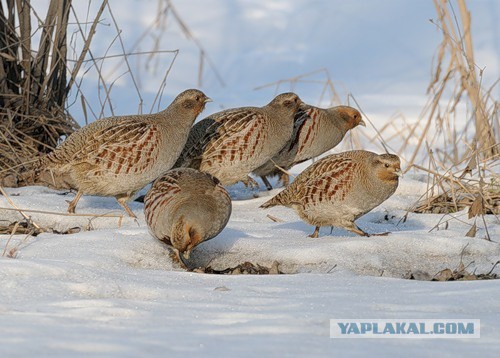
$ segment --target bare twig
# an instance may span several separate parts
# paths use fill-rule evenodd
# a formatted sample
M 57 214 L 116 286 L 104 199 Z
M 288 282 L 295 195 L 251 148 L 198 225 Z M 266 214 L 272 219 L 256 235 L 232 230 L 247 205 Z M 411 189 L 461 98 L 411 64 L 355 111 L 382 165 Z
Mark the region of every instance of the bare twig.
M 11 206 L 17 211 L 29 222 L 37 229 L 41 231 L 43 231 L 41 227 L 35 222 L 31 220 L 31 218 L 27 215 L 25 214 L 25 210 L 22 210 L 18 208 L 5 191 L 1 185 L 0 187 L 0 192 L 6 199 Z

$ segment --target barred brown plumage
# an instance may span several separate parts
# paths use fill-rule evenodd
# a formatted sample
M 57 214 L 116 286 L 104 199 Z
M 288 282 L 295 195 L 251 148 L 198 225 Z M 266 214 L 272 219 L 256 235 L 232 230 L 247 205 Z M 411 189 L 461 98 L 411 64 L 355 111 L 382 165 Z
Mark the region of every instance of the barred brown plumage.
M 204 109 L 206 102 L 211 100 L 202 92 L 194 88 L 180 93 L 165 110 L 154 114 L 132 115 L 103 118 L 91 123 L 70 135 L 59 147 L 41 159 L 40 168 L 68 171 L 78 190 L 76 196 L 69 204 L 68 212 L 74 212 L 77 202 L 83 194 L 103 196 L 114 196 L 130 217 L 136 217 L 126 203 L 134 193 L 170 169 L 175 162 L 184 146 L 191 126 L 196 118 Z
M 190 168 L 178 168 L 169 171 L 154 182 L 144 199 L 144 210 L 147 224 L 153 236 L 173 247 L 181 262 L 185 264 L 181 256 L 188 260 L 192 249 L 201 243 L 214 237 L 220 233 L 228 222 L 231 212 L 231 200 L 228 193 L 220 183 L 218 179 L 209 174 Z
M 277 165 L 286 170 L 302 162 L 316 157 L 324 153 L 338 145 L 349 130 L 354 128 L 359 125 L 366 126 L 360 113 L 357 109 L 347 106 L 338 106 L 325 109 L 303 104 L 295 115 L 294 122 L 294 128 L 292 136 L 283 148 L 273 158 L 252 172 L 261 178 L 269 191 L 273 188 L 266 177 L 279 175 L 282 179 L 284 184 L 288 186 L 288 176 L 275 166 Z
M 362 150 L 355 150 L 327 156 L 307 168 L 287 187 L 273 198 L 261 205 L 262 209 L 280 205 L 293 208 L 304 221 L 316 227 L 314 233 L 309 237 L 317 237 L 321 226 L 334 226 L 346 229 L 360 235 L 369 236 L 356 225 L 354 221 L 388 199 L 396 191 L 398 184 L 398 179 L 401 174 L 399 157 L 393 154 L 378 154 Z
M 231 185 L 239 181 L 249 184 L 256 183 L 247 175 L 278 153 L 289 139 L 293 129 L 293 117 L 301 102 L 300 98 L 294 93 L 285 93 L 277 96 L 267 105 L 263 107 L 245 107 L 225 110 L 214 114 L 195 124 L 191 130 L 185 147 L 174 167 L 189 167 L 210 173 L 219 179 L 223 185 Z

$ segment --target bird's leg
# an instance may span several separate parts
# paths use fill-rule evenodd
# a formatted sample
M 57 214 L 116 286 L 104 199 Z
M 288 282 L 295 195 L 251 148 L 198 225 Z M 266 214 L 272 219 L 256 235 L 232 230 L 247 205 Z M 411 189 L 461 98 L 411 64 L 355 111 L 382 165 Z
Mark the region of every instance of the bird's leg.
M 68 202 L 69 204 L 68 209 L 68 213 L 75 213 L 75 209 L 79 200 L 83 194 L 83 192 L 79 190 L 75 196 L 73 200 Z
M 250 176 L 246 176 L 248 177 L 244 180 L 242 180 L 242 181 L 247 188 L 249 187 L 250 189 L 257 188 L 259 187 L 258 183 L 252 178 Z
M 363 236 L 369 237 L 371 235 L 365 232 L 361 229 L 355 224 L 353 222 L 352 227 L 346 227 L 345 229 L 354 233 L 358 235 Z
M 315 230 L 311 235 L 308 235 L 308 237 L 313 238 L 317 238 L 319 234 L 320 227 L 318 225 L 317 227 L 316 225 Z
M 119 196 L 121 197 L 116 197 L 117 202 L 123 207 L 129 216 L 133 218 L 137 218 L 137 217 L 128 206 L 126 203 L 128 201 L 129 197 L 127 196 Z
M 267 190 L 272 190 L 273 188 L 269 181 L 268 180 L 266 176 L 262 176 L 260 177 L 263 182 L 265 185 Z

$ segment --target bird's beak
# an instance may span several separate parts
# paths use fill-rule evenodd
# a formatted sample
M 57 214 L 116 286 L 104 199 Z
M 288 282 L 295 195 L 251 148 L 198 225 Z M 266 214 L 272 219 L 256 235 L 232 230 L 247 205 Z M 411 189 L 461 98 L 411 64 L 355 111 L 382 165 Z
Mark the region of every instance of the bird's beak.
M 399 177 L 403 177 L 403 171 L 402 173 L 401 169 L 398 169 L 394 171 L 394 175 L 395 174 Z
M 360 125 L 366 127 L 366 123 L 361 119 L 358 125 Z
M 183 256 L 185 260 L 189 260 L 190 256 L 191 250 L 187 250 L 183 252 L 182 255 Z
M 211 98 L 207 97 L 206 97 L 204 101 L 204 103 L 210 102 L 214 102 L 213 101 Z

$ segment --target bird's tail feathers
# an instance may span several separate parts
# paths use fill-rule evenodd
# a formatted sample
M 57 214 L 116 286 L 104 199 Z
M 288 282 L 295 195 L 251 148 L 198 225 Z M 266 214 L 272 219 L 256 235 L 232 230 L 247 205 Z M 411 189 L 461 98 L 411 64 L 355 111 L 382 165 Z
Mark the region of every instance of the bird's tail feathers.
M 290 201 L 287 194 L 288 194 L 286 190 L 283 190 L 272 198 L 264 203 L 259 207 L 264 208 L 268 208 L 276 206 L 288 206 L 290 205 Z

